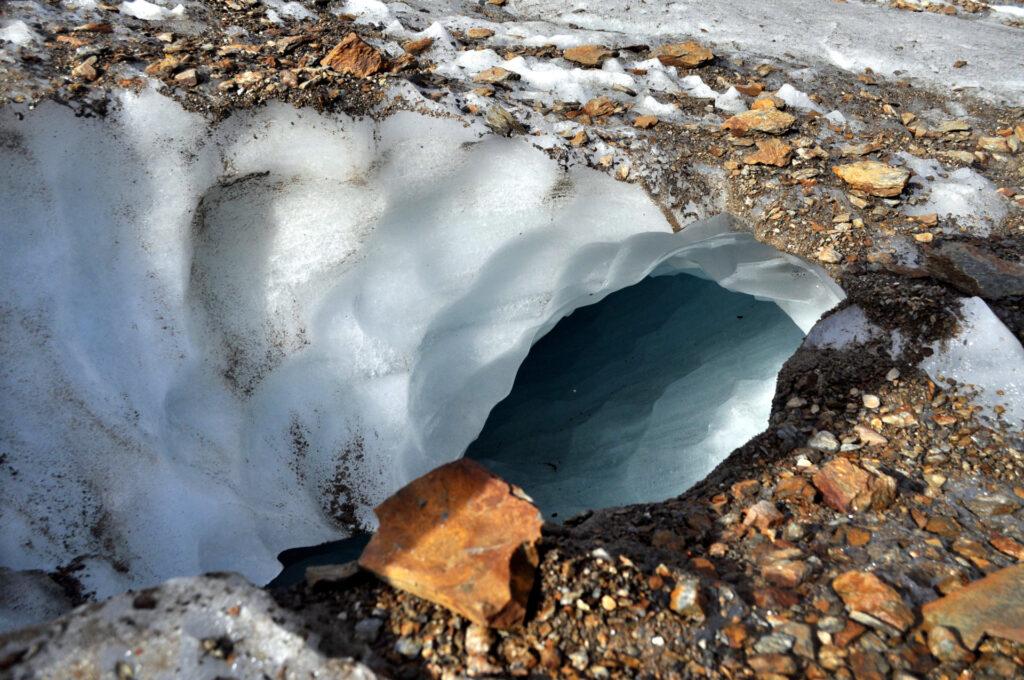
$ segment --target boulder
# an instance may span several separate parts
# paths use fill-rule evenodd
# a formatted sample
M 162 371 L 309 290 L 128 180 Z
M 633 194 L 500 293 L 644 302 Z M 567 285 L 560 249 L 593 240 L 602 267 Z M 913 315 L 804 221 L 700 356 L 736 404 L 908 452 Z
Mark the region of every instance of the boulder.
M 477 624 L 497 628 L 509 628 L 524 621 L 527 599 L 533 586 L 538 558 L 535 546 L 543 521 L 539 511 L 522 491 L 500 479 L 472 460 L 463 459 L 444 465 L 410 483 L 374 509 L 381 525 L 360 558 L 358 563 L 393 586 L 446 607 Z

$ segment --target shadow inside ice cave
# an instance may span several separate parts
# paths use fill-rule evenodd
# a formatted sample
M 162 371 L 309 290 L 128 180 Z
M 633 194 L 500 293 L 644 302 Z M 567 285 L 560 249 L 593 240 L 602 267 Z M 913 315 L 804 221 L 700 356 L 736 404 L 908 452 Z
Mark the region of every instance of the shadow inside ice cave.
M 503 478 L 524 488 L 549 519 L 560 520 L 590 509 L 662 500 L 679 494 L 706 476 L 727 454 L 766 427 L 778 371 L 802 341 L 802 331 L 776 304 L 724 289 L 716 283 L 685 274 L 650 277 L 575 311 L 534 344 L 519 370 L 511 393 L 492 410 L 481 433 L 465 452 Z

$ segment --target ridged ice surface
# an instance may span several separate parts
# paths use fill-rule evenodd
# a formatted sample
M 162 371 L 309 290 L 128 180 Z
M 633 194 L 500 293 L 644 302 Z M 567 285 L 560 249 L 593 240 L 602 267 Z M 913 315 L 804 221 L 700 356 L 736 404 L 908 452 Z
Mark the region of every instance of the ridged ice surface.
M 595 305 L 576 310 L 534 346 L 517 375 L 512 393 L 493 410 L 480 436 L 466 452 L 500 475 L 524 488 L 548 517 L 562 519 L 589 509 L 661 500 L 677 495 L 701 479 L 730 452 L 766 427 L 779 368 L 800 344 L 804 334 L 777 305 L 723 289 L 715 283 L 684 274 L 650 278 L 611 295 Z
M 379 123 L 300 112 L 281 104 L 234 116 L 214 127 L 151 91 L 126 96 L 105 120 L 80 118 L 52 103 L 19 118 L 9 109 L 1 117 L 0 209 L 5 241 L 0 253 L 0 461 L 0 567 L 47 569 L 84 555 L 84 581 L 102 597 L 124 588 L 212 570 L 237 570 L 259 583 L 275 575 L 279 550 L 339 538 L 353 522 L 370 523 L 370 507 L 413 477 L 462 454 L 511 385 L 529 347 L 565 314 L 657 272 L 693 271 L 733 289 L 773 299 L 804 331 L 841 297 L 821 271 L 730 231 L 727 219 L 697 224 L 676 235 L 640 188 L 588 169 L 564 169 L 523 140 L 503 140 L 451 121 L 402 112 Z

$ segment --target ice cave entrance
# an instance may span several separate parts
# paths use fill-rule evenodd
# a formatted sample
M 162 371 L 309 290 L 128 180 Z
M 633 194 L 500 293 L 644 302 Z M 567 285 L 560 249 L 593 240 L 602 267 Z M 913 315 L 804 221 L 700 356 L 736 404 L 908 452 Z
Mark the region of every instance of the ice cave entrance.
M 549 520 L 560 521 L 588 510 L 665 499 L 681 493 L 707 475 L 728 454 L 767 426 L 778 371 L 802 341 L 803 332 L 777 304 L 725 289 L 714 282 L 684 273 L 649 277 L 569 314 L 534 344 L 519 369 L 510 394 L 493 408 L 479 436 L 465 452 L 503 478 L 524 488 Z M 359 533 L 352 538 L 284 553 L 279 558 L 286 568 L 272 585 L 285 585 L 302 579 L 305 567 L 356 559 L 369 536 Z
M 511 393 L 492 410 L 481 433 L 465 452 L 503 478 L 522 487 L 550 520 L 561 520 L 591 509 L 662 500 L 679 494 L 708 474 L 727 454 L 767 427 L 777 372 L 802 341 L 802 330 L 775 303 L 730 291 L 710 281 L 683 273 L 644 279 L 564 318 L 533 346 L 517 374 Z

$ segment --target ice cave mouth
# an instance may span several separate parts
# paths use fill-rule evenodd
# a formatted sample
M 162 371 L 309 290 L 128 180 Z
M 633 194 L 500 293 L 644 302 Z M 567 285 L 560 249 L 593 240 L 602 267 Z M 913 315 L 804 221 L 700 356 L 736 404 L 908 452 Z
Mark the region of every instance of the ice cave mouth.
M 567 315 L 533 345 L 518 370 L 510 393 L 492 409 L 481 432 L 464 453 L 526 491 L 550 521 L 561 521 L 589 510 L 663 500 L 681 493 L 702 479 L 733 450 L 767 427 L 778 371 L 801 343 L 805 334 L 777 304 L 743 293 L 732 292 L 711 281 L 686 273 L 647 277 Z M 284 568 L 270 586 L 282 586 L 301 581 L 307 567 L 357 559 L 369 536 L 359 534 L 347 539 L 285 551 L 278 558 Z
M 714 282 L 684 274 L 648 277 L 566 317 L 532 347 L 516 377 L 511 393 L 492 410 L 481 433 L 465 452 L 503 478 L 524 488 L 549 520 L 562 520 L 588 510 L 663 500 L 681 493 L 705 477 L 730 452 L 767 427 L 777 373 L 803 340 L 801 330 L 776 304 L 724 289 Z

